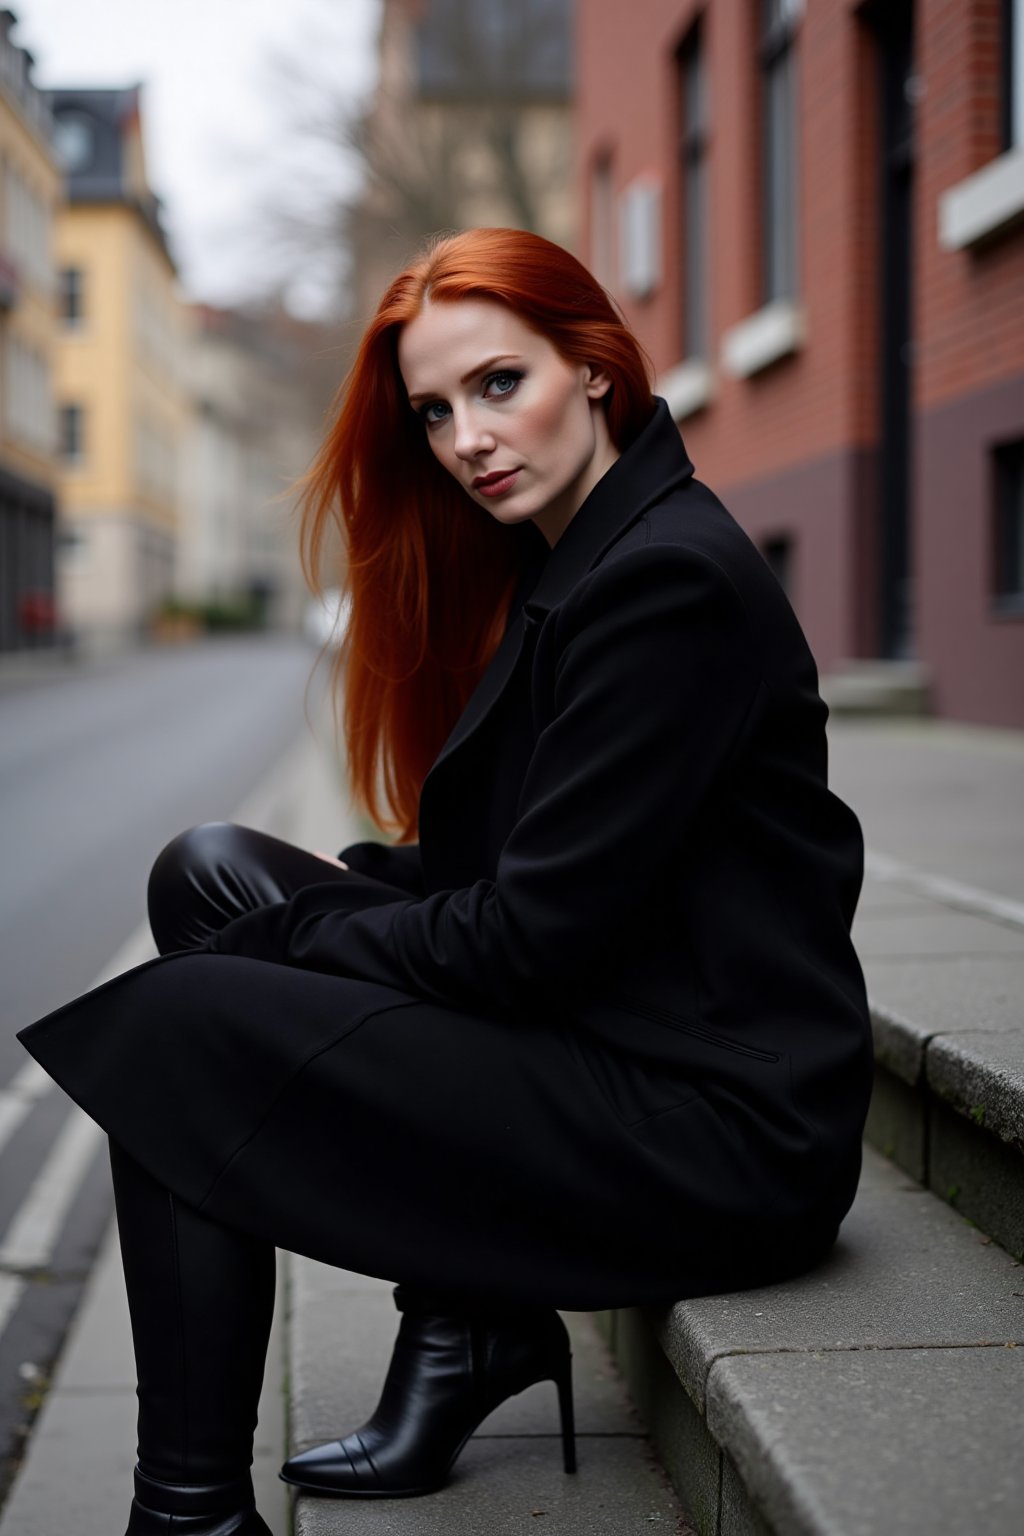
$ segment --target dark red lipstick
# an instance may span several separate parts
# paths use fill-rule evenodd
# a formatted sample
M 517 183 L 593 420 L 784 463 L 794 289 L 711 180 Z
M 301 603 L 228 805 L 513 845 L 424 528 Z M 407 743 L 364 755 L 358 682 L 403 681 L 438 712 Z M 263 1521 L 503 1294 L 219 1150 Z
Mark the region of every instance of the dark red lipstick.
M 512 488 L 516 482 L 520 469 L 505 471 L 496 471 L 475 478 L 472 484 L 473 489 L 486 496 L 494 496 L 503 494 Z

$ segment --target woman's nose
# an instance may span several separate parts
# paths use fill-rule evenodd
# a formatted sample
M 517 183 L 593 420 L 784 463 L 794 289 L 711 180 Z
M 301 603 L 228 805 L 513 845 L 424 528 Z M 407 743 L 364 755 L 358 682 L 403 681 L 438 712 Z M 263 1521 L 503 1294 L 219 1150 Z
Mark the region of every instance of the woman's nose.
M 457 457 L 470 461 L 482 452 L 491 451 L 495 445 L 493 436 L 485 424 L 471 411 L 455 412 L 454 427 L 454 450 Z

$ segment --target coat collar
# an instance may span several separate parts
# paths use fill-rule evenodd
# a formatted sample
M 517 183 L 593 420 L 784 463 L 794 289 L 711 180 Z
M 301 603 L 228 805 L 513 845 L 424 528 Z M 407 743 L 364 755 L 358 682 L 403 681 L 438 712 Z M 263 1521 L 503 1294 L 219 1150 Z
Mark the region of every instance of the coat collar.
M 655 409 L 648 423 L 593 488 L 543 562 L 537 581 L 524 607 L 544 613 L 556 606 L 613 542 L 653 504 L 695 473 L 665 399 L 655 396 Z
M 594 487 L 552 549 L 543 544 L 538 531 L 538 555 L 529 561 L 511 609 L 511 617 L 500 644 L 428 774 L 424 789 L 440 765 L 482 724 L 510 680 L 529 632 L 535 635 L 540 618 L 558 604 L 612 543 L 653 504 L 692 476 L 694 471 L 666 402 L 657 396 L 655 410 L 646 426 Z M 522 592 L 530 594 L 521 602 Z

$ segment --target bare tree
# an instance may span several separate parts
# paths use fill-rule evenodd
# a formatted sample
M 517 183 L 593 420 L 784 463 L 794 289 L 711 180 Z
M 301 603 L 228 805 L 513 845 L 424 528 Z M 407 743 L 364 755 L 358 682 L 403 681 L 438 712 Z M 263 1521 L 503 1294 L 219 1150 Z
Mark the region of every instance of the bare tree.
M 369 102 L 352 102 L 332 88 L 324 59 L 309 56 L 277 59 L 276 84 L 292 104 L 290 130 L 299 141 L 359 167 L 360 177 L 352 191 L 267 210 L 281 247 L 333 268 L 342 314 L 359 307 L 343 296 L 355 273 L 383 266 L 396 269 L 429 234 L 477 222 L 482 207 L 492 220 L 545 232 L 545 208 L 567 189 L 569 171 L 567 134 L 568 0 L 383 0 L 379 83 Z M 535 108 L 554 108 L 558 126 L 538 134 Z

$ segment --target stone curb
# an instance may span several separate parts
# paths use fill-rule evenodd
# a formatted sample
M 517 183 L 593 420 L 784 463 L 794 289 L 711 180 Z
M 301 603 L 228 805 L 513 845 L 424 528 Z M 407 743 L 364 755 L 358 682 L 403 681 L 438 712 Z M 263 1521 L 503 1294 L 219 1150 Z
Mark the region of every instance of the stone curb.
M 879 1531 L 954 1536 L 971 1527 L 998 1536 L 1014 1534 L 1024 1493 L 1024 1464 L 1007 1450 L 1016 1432 L 1024 1363 L 1024 1268 L 899 1170 L 868 1150 L 860 1193 L 832 1256 L 813 1272 L 781 1286 L 683 1301 L 669 1308 L 612 1314 L 617 1351 L 644 1417 L 655 1426 L 654 1442 L 700 1531 L 722 1536 L 775 1532 L 782 1536 L 872 1536 Z M 976 1489 L 972 1508 L 985 1509 L 985 1526 L 963 1524 L 964 1453 L 949 1456 L 944 1415 L 958 1369 L 967 1374 L 975 1417 L 990 1409 L 989 1446 L 999 1448 L 998 1499 Z M 879 1419 L 886 1421 L 885 1438 L 875 1455 L 887 1454 L 884 1479 L 866 1478 Z M 932 1398 L 915 1395 L 930 1378 L 942 1401 L 939 1427 Z M 936 1463 L 927 1481 L 917 1473 L 921 1458 Z

